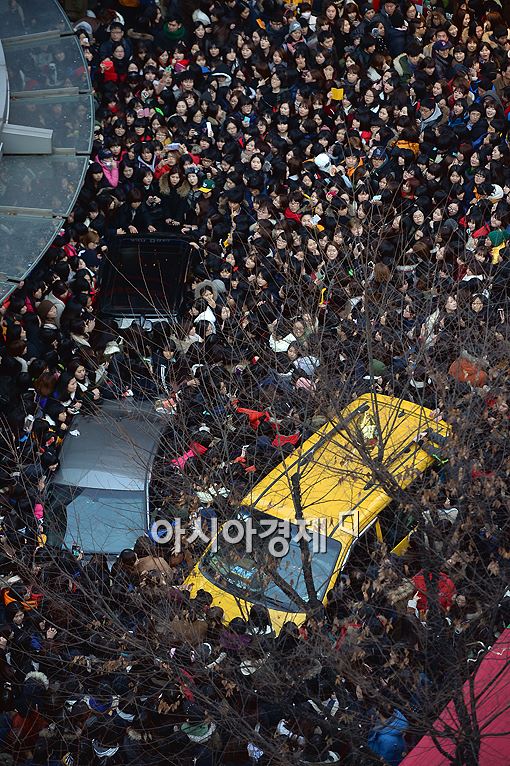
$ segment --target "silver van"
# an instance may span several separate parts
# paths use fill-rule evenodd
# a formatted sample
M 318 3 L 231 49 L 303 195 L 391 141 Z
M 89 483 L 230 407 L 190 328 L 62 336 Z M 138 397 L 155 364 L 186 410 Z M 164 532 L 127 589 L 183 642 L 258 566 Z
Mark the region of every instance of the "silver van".
M 49 484 L 45 512 L 45 524 L 49 547 L 80 548 L 85 554 L 102 553 L 113 556 L 132 546 L 137 538 L 147 532 L 149 524 L 149 485 L 153 464 L 167 423 L 165 419 L 156 415 L 154 408 L 137 401 L 105 401 L 94 415 L 76 415 L 71 429 L 79 431 L 79 436 L 67 435 L 60 454 L 60 464 Z

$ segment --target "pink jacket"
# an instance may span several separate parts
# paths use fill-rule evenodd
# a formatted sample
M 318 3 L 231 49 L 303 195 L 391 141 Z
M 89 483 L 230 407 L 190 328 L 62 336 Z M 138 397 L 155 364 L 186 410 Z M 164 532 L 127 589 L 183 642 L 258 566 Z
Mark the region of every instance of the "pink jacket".
M 101 167 L 109 183 L 112 188 L 116 188 L 119 182 L 119 173 L 118 164 L 114 163 L 109 169 L 103 161 L 97 160 Z

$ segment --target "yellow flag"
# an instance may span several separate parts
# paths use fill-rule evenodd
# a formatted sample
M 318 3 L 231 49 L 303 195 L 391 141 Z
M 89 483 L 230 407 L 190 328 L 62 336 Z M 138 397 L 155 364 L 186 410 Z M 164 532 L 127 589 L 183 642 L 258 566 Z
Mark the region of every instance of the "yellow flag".
M 334 100 L 339 101 L 343 99 L 344 95 L 344 90 L 341 86 L 341 88 L 331 88 L 330 95 L 331 100 Z

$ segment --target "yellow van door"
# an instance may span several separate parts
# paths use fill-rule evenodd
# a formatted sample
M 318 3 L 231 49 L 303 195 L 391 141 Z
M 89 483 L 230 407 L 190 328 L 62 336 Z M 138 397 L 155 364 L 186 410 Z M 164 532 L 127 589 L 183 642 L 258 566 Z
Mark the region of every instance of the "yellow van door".
M 397 556 L 403 556 L 406 552 L 409 546 L 411 536 L 412 532 L 409 532 L 391 551 L 391 553 Z
M 377 519 L 376 526 L 377 537 L 379 541 L 385 543 L 389 551 L 395 555 L 399 556 L 403 556 L 409 546 L 410 537 L 415 527 L 415 523 L 410 513 L 405 510 L 398 502 L 392 500 L 382 511 Z
M 391 553 L 397 556 L 403 556 L 407 550 L 412 532 L 408 532 L 393 548 L 389 549 Z M 381 524 L 378 518 L 375 524 L 375 530 L 378 543 L 384 543 L 385 541 Z

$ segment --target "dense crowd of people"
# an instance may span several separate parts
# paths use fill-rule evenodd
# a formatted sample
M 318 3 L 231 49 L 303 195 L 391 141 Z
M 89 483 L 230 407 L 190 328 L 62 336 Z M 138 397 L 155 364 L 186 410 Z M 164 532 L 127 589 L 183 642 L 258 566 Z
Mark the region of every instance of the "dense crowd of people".
M 251 766 L 282 763 L 399 764 L 446 701 L 444 678 L 462 679 L 469 645 L 490 645 L 507 620 L 505 593 L 510 567 L 510 541 L 504 504 L 508 418 L 510 178 L 510 37 L 498 2 L 364 2 L 219 0 L 215 2 L 100 0 L 75 25 L 95 91 L 96 113 L 92 159 L 75 208 L 43 259 L 1 307 L 0 602 L 0 763 L 28 765 L 158 766 L 164 763 Z M 98 414 L 105 399 L 144 399 L 173 420 L 170 454 L 156 487 L 168 516 L 194 526 L 228 516 L 229 496 L 236 499 L 343 406 L 365 391 L 384 392 L 426 405 L 451 422 L 459 440 L 423 491 L 428 500 L 430 571 L 416 542 L 401 559 L 377 550 L 367 570 L 350 569 L 303 627 L 289 621 L 277 636 L 266 608 L 254 604 L 248 617 L 228 622 L 205 590 L 192 597 L 182 584 L 204 546 L 190 544 L 180 553 L 142 537 L 110 567 L 102 554 L 85 561 L 80 551 L 56 551 L 48 545 L 46 490 L 65 438 L 81 438 L 76 424 L 83 415 Z M 122 329 L 96 316 L 102 266 L 118 237 L 154 232 L 187 235 L 193 248 L 181 319 Z M 56 50 L 19 62 L 23 86 L 37 90 L 84 81 L 84 74 Z M 24 20 L 22 3 L 10 0 L 6 22 Z

